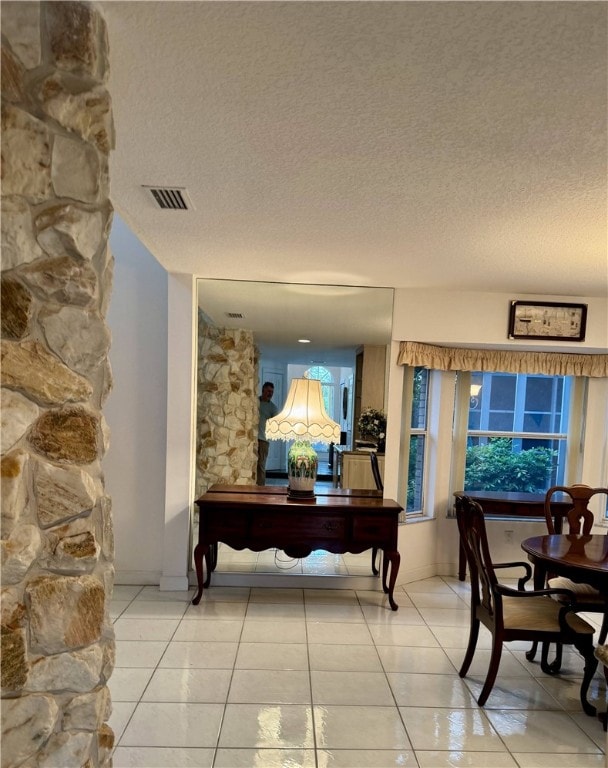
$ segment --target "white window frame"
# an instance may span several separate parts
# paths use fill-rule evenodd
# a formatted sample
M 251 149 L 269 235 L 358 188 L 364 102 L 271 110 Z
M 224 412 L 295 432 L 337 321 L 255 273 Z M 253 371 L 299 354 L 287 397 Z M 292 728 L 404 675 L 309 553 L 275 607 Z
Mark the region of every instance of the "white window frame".
M 563 433 L 494 432 L 486 430 L 468 430 L 471 377 L 471 372 L 459 371 L 457 377 L 453 435 L 452 439 L 453 459 L 451 477 L 451 491 L 463 490 L 464 484 L 467 439 L 468 435 L 496 437 L 507 436 L 517 438 L 552 439 L 565 436 L 566 444 L 566 455 L 564 475 L 564 484 L 569 485 L 580 481 L 583 457 L 585 414 L 588 381 L 586 377 L 573 377 L 570 394 L 568 430 Z
M 411 426 L 412 414 L 414 377 L 415 367 L 405 366 L 403 379 L 402 400 L 402 417 L 400 441 L 401 448 L 398 493 L 399 502 L 403 508 L 405 517 L 409 520 L 426 516 L 426 505 L 428 485 L 431 444 L 430 426 L 431 420 L 431 410 L 433 406 L 433 389 L 432 385 L 433 371 L 428 370 L 426 414 L 426 423 L 424 428 Z M 421 508 L 407 512 L 407 497 L 409 466 L 409 456 L 411 439 L 418 436 L 424 436 L 424 456 L 422 467 Z

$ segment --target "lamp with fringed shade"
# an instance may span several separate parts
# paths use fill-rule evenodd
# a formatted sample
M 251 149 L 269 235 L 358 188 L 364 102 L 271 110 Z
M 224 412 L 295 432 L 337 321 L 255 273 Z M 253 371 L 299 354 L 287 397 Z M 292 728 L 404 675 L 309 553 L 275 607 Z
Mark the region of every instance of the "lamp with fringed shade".
M 271 440 L 294 441 L 288 452 L 288 497 L 302 499 L 308 498 L 314 499 L 314 487 L 317 475 L 318 461 L 317 455 L 311 443 L 328 443 L 340 441 L 340 425 L 331 419 L 325 411 L 320 381 L 302 378 L 296 378 L 291 381 L 289 392 L 283 408 L 276 416 L 269 419 L 266 424 L 266 439 Z

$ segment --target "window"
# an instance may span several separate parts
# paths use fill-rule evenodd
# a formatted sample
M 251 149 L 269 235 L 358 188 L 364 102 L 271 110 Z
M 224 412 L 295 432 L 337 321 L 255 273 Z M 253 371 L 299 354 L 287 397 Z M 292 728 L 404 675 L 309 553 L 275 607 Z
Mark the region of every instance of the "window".
M 320 381 L 324 406 L 327 414 L 333 419 L 335 404 L 335 386 L 331 372 L 326 368 L 322 366 L 312 366 L 304 372 L 303 377 L 308 379 Z M 313 446 L 316 452 L 323 455 L 327 453 L 329 447 L 324 443 L 314 443 Z
M 317 380 L 328 383 L 332 382 L 332 377 L 330 371 L 326 368 L 322 366 L 313 366 L 305 370 L 304 377 L 313 380 Z
M 334 411 L 334 395 L 335 387 L 332 376 L 329 370 L 322 366 L 314 366 L 307 369 L 304 373 L 304 378 L 321 381 L 321 387 L 324 404 L 327 414 L 333 417 Z
M 428 450 L 428 409 L 429 369 L 420 367 L 406 369 L 404 391 L 405 395 L 404 412 L 409 414 L 409 421 L 405 428 L 404 441 L 406 448 L 407 466 L 403 468 L 405 487 L 405 512 L 409 515 L 422 515 L 424 496 L 425 472 Z
M 584 381 L 573 377 L 498 373 L 458 373 L 459 396 L 457 401 L 462 406 L 467 401 L 466 452 L 464 463 L 464 490 L 530 492 L 543 493 L 549 486 L 567 483 L 568 478 L 576 474 L 575 468 L 580 452 L 580 429 L 574 434 L 573 425 L 580 422 L 580 417 L 571 418 L 573 413 L 580 414 Z

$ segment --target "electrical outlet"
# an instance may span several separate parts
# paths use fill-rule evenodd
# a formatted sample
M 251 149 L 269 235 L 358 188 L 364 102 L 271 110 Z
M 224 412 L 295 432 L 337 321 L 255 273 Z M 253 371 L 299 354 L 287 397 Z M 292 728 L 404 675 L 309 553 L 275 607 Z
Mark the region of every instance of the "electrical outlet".
M 513 543 L 513 538 L 514 532 L 513 530 L 505 530 L 505 541 L 509 543 Z

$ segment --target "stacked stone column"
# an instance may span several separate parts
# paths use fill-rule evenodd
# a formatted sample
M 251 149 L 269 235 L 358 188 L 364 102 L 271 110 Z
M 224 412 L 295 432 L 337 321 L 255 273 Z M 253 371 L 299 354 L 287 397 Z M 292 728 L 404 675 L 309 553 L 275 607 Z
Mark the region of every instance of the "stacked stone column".
M 257 456 L 257 431 L 259 415 L 259 406 L 256 389 L 257 373 L 257 351 L 251 331 L 219 328 L 207 325 L 199 314 L 198 333 L 196 479 L 196 497 L 202 495 L 212 484 L 255 484 Z
M 111 288 L 112 260 L 107 247 L 112 211 L 109 199 L 108 156 L 114 140 L 110 98 L 105 86 L 108 73 L 108 49 L 105 23 L 93 5 L 75 2 L 2 2 L 2 198 L 1 359 L 2 603 L 1 608 L 2 768 L 47 766 L 94 768 L 111 764 L 112 732 L 106 723 L 111 709 L 107 683 L 114 661 L 114 642 L 108 610 L 113 578 L 113 548 L 110 501 L 105 493 L 101 462 L 108 440 L 101 408 L 112 384 L 108 355 L 110 335 L 104 319 Z

